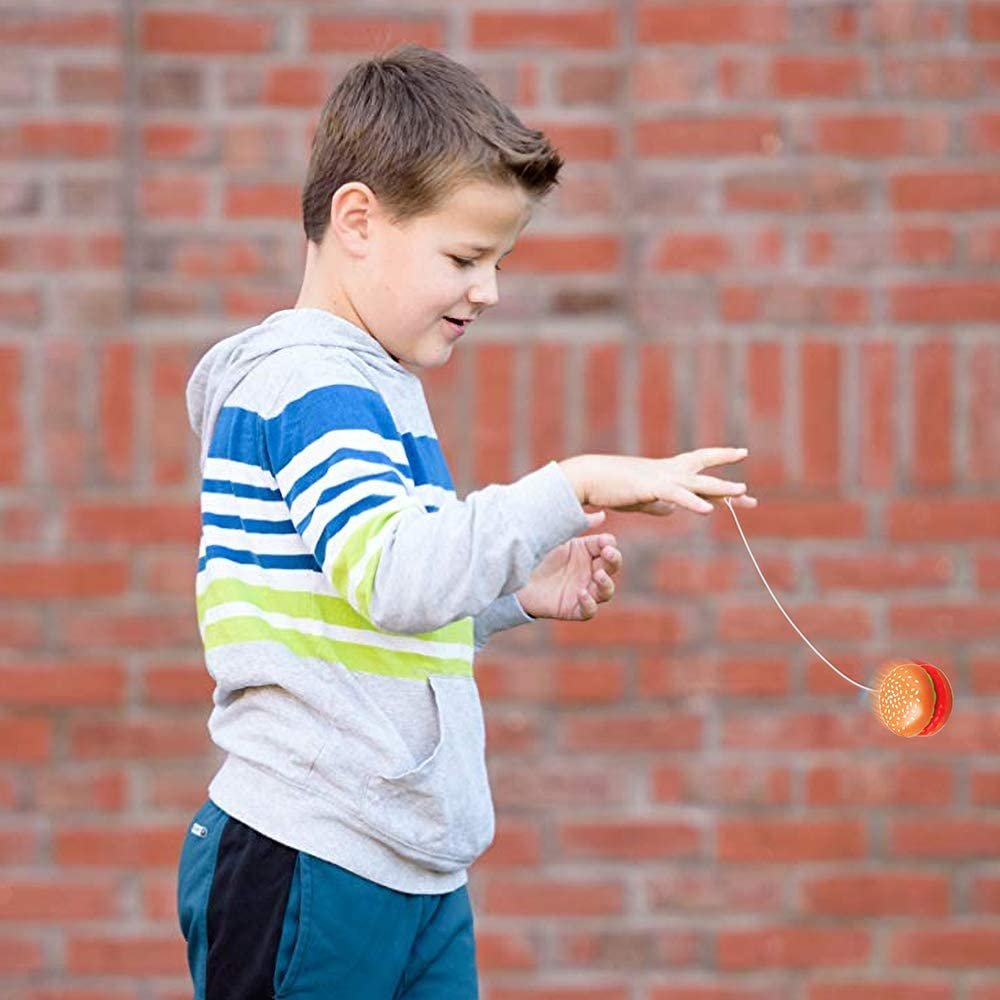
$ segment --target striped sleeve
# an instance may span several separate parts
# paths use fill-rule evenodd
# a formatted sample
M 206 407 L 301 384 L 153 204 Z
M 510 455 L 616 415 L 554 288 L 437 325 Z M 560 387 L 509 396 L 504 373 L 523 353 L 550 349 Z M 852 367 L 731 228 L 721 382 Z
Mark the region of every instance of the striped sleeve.
M 543 555 L 587 527 L 586 516 L 558 463 L 552 462 L 510 484 L 491 484 L 461 500 L 453 496 L 435 508 L 426 508 L 417 497 L 402 438 L 382 397 L 372 389 L 346 385 L 326 385 L 308 392 L 265 421 L 265 443 L 271 468 L 295 525 L 335 592 L 378 629 L 419 636 L 487 611 L 496 601 L 523 587 Z M 483 643 L 492 632 L 527 619 L 506 600 L 486 614 L 477 633 Z
M 386 534 L 404 511 L 423 511 L 421 503 L 407 490 L 413 479 L 401 438 L 383 399 L 373 390 L 351 385 L 325 385 L 289 402 L 280 413 L 264 422 L 265 449 L 270 467 L 289 509 L 293 523 L 336 593 L 369 621 L 374 576 Z

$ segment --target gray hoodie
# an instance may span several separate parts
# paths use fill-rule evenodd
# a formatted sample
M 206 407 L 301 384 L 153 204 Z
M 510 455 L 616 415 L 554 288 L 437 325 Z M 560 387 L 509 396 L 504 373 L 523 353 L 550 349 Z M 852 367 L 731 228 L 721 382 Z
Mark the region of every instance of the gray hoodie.
M 508 485 L 492 485 L 458 500 L 426 405 L 421 382 L 365 331 L 323 309 L 289 309 L 213 346 L 199 362 L 186 389 L 191 426 L 201 436 L 202 526 L 196 593 L 207 666 L 216 683 L 208 731 L 227 755 L 208 792 L 222 809 L 266 835 L 403 892 L 446 892 L 466 882 L 466 868 L 493 840 L 494 818 L 486 768 L 482 712 L 472 670 L 473 655 L 493 632 L 529 621 L 514 596 L 547 551 L 585 529 L 587 519 L 560 467 L 553 462 Z

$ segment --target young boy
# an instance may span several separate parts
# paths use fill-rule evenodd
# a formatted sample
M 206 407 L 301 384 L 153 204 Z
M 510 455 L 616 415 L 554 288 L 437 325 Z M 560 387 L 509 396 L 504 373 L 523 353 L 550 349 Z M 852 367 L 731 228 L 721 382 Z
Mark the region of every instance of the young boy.
M 409 46 L 355 66 L 331 95 L 318 126 L 302 200 L 308 257 L 296 305 L 212 347 L 197 365 L 187 389 L 192 426 L 201 437 L 203 529 L 197 575 L 197 608 L 208 668 L 216 683 L 208 730 L 226 755 L 184 839 L 179 868 L 178 909 L 197 1000 L 328 1000 L 470 1000 L 478 995 L 467 869 L 493 840 L 494 816 L 484 757 L 484 726 L 471 662 L 492 633 L 542 617 L 588 620 L 611 595 L 622 557 L 611 534 L 575 537 L 602 522 L 605 508 L 667 514 L 677 505 L 708 513 L 708 497 L 734 496 L 742 507 L 756 505 L 743 485 L 700 474 L 703 468 L 743 460 L 746 450 L 713 447 L 668 459 L 586 455 L 550 463 L 509 485 L 493 485 L 457 500 L 416 372 L 446 363 L 471 321 L 498 301 L 496 272 L 563 164 L 542 133 L 525 127 L 470 71 L 437 52 Z

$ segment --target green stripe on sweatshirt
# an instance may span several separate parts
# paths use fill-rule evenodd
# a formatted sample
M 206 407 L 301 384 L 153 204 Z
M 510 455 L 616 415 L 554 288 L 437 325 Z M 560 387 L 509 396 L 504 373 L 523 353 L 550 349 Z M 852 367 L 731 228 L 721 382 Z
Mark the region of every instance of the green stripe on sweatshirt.
M 395 634 L 379 629 L 341 598 L 304 591 L 290 591 L 246 583 L 234 578 L 214 580 L 197 599 L 197 612 L 199 621 L 203 621 L 208 610 L 219 605 L 236 601 L 250 603 L 262 610 L 331 625 L 367 631 L 377 635 Z M 473 640 L 470 628 L 473 619 L 462 619 L 433 631 L 409 637 L 428 641 L 471 644 Z
M 431 675 L 472 676 L 472 657 L 449 659 L 396 650 L 385 649 L 305 634 L 293 629 L 276 627 L 260 618 L 249 616 L 234 616 L 206 626 L 202 632 L 206 651 L 228 645 L 258 641 L 272 641 L 280 643 L 299 656 L 340 663 L 348 670 L 407 679 L 425 679 Z M 473 639 L 473 620 L 466 619 L 467 639 L 471 649 Z

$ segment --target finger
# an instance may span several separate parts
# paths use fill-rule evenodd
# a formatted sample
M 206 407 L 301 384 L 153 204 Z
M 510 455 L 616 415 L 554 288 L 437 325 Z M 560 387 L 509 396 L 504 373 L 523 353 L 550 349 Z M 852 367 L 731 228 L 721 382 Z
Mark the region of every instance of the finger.
M 582 590 L 578 595 L 578 605 L 580 612 L 581 620 L 588 620 L 594 617 L 597 611 L 597 602 L 587 590 Z
M 758 498 L 743 496 L 738 497 L 708 498 L 714 506 L 725 507 L 729 502 L 734 507 L 746 509 L 752 509 L 758 506 Z
M 596 568 L 604 569 L 611 575 L 617 574 L 623 565 L 623 557 L 621 551 L 613 546 L 607 546 L 601 552 L 600 556 L 595 563 Z
M 735 482 L 707 475 L 697 475 L 691 478 L 690 486 L 693 491 L 708 498 L 712 495 L 725 496 L 737 496 L 745 493 L 747 489 L 747 484 L 742 482 Z
M 680 506 L 702 514 L 708 514 L 714 512 L 714 507 L 709 499 L 699 496 L 677 483 L 670 483 L 667 489 L 670 499 L 674 501 Z
M 696 460 L 699 468 L 705 468 L 733 463 L 745 459 L 748 454 L 748 450 L 744 448 L 714 447 L 697 449 L 689 454 Z
M 614 547 L 617 543 L 614 535 L 610 534 L 603 534 L 599 535 L 587 536 L 582 539 L 586 545 L 588 553 L 591 557 L 596 557 L 608 546 Z
M 591 529 L 599 527 L 603 523 L 606 518 L 606 513 L 603 509 L 598 511 L 590 513 L 586 513 L 587 523 L 587 529 Z
M 593 578 L 597 588 L 597 593 L 596 598 L 599 603 L 609 601 L 615 593 L 615 585 L 609 574 L 602 570 L 600 570 L 595 573 Z

